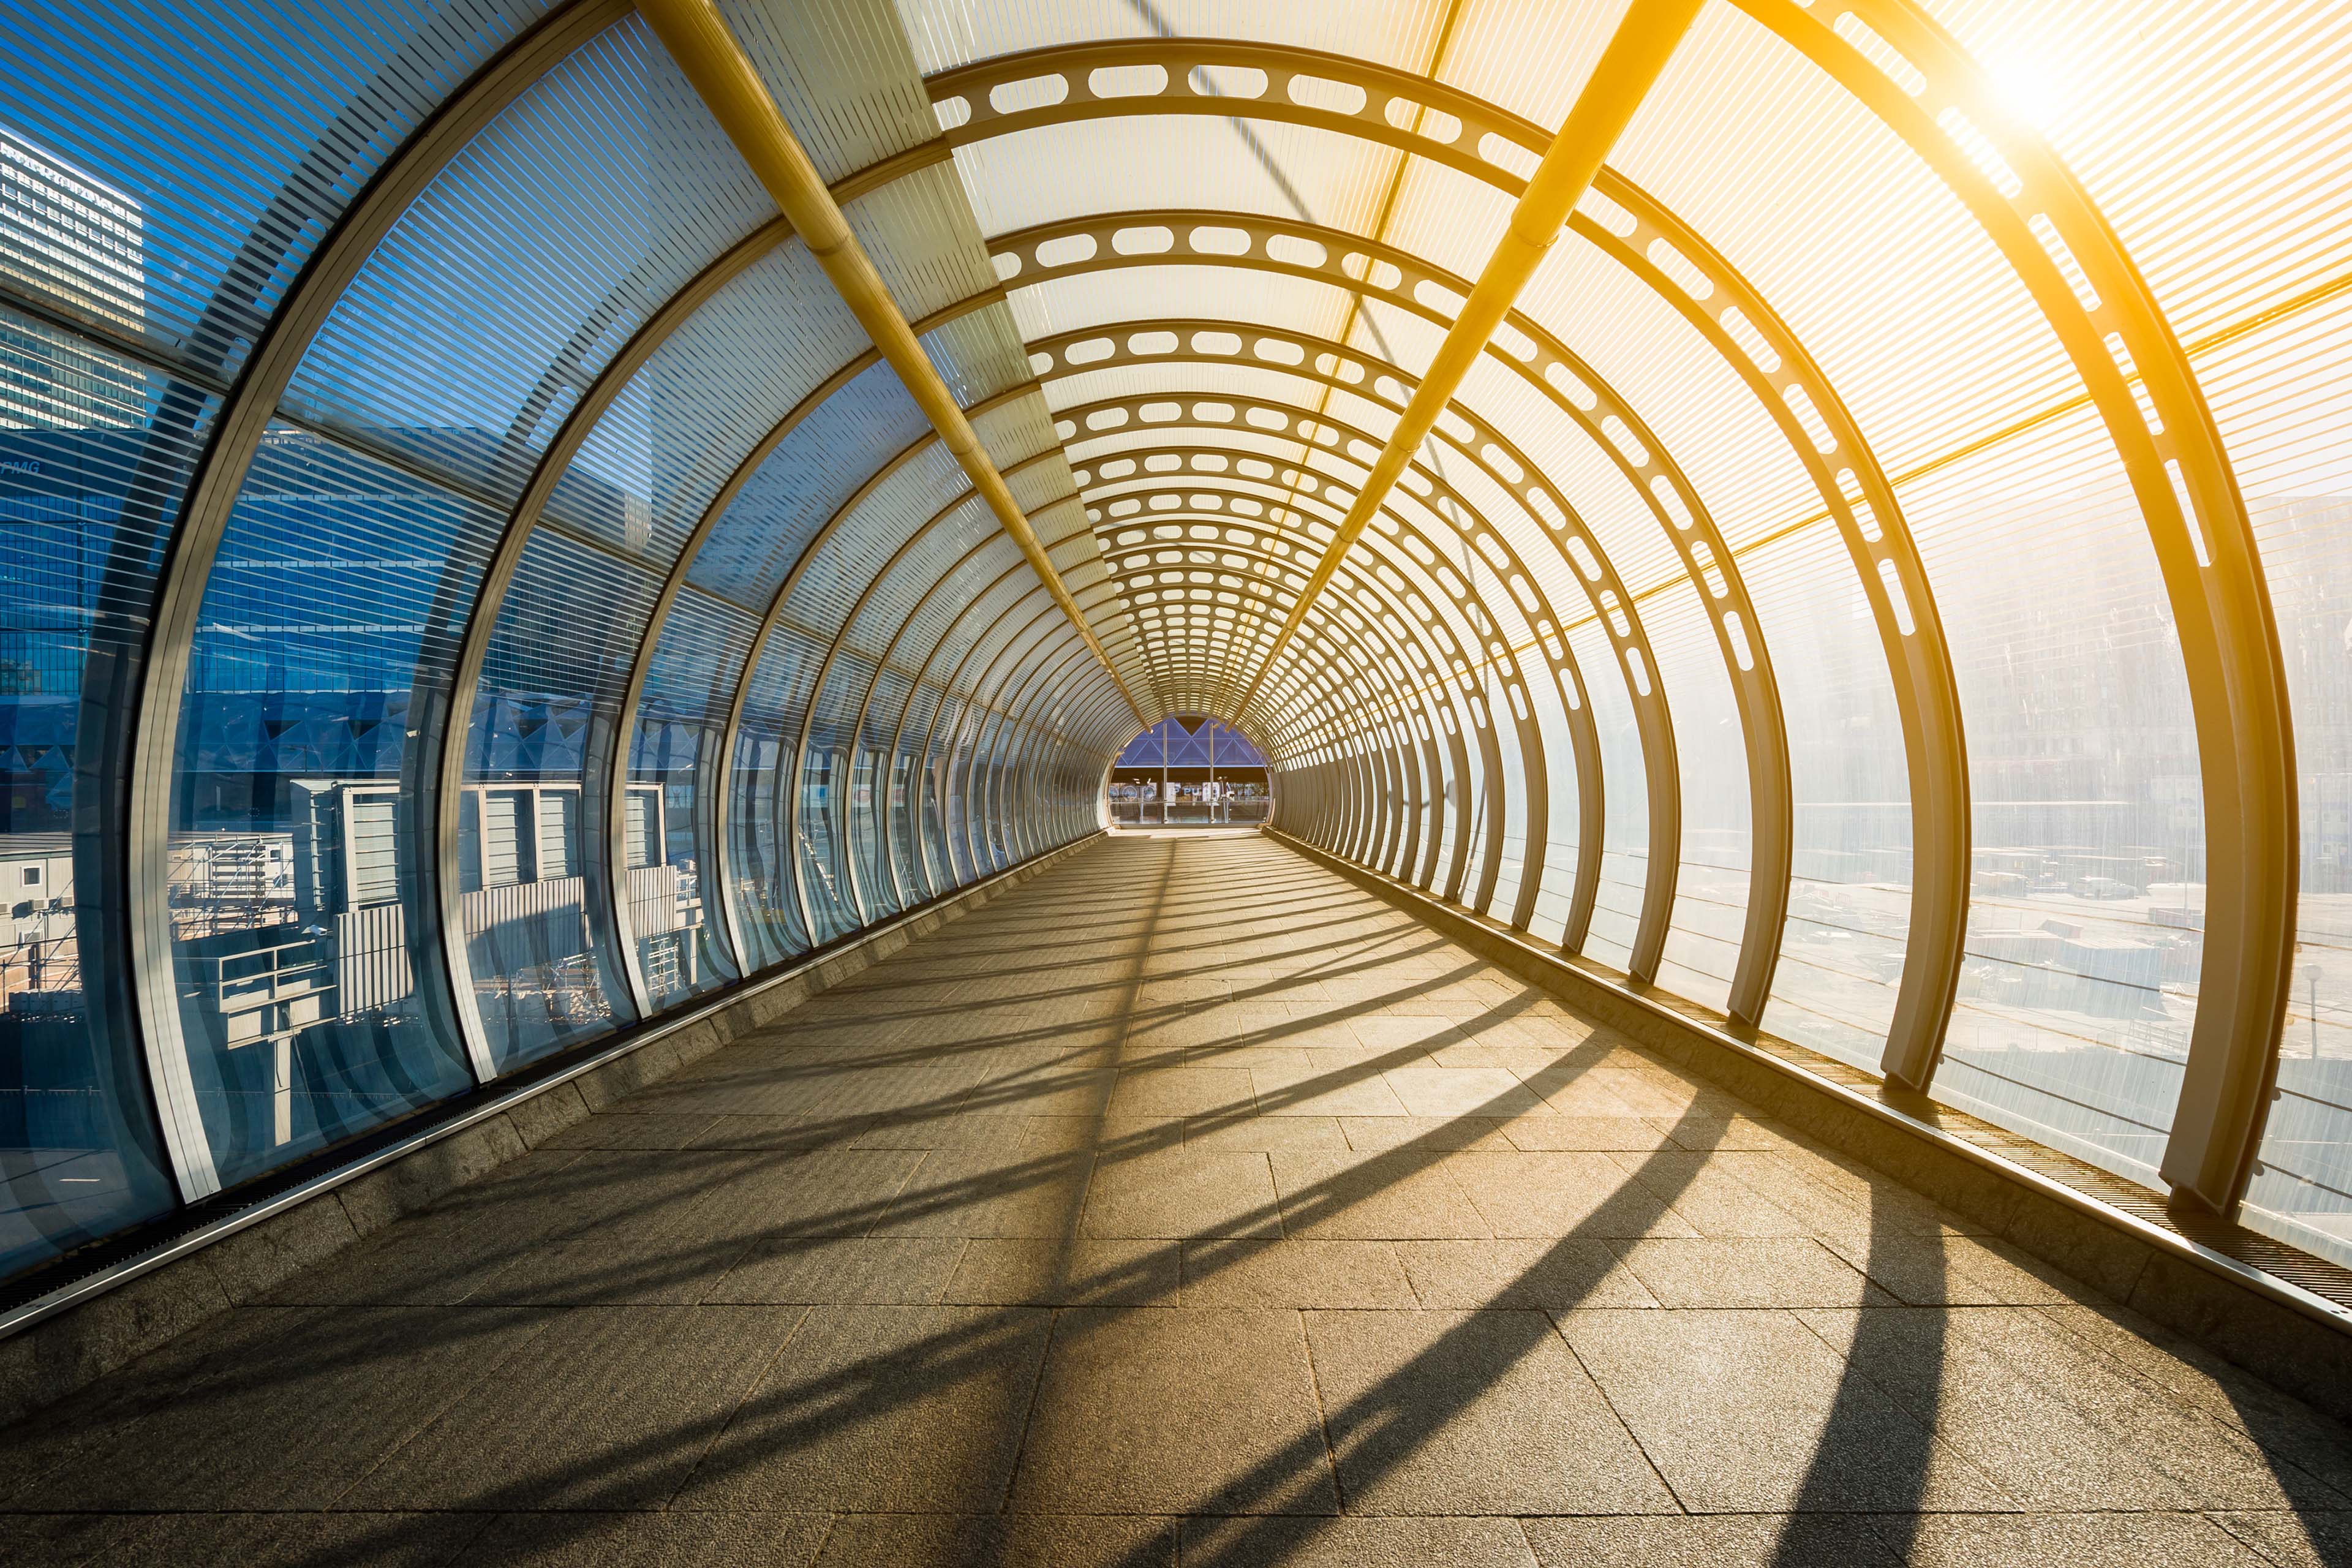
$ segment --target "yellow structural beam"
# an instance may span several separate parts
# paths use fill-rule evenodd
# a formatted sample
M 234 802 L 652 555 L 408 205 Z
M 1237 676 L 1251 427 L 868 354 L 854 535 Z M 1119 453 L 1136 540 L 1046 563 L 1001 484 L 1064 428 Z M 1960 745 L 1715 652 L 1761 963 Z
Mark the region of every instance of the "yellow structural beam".
M 1569 219 L 1570 214 L 1695 19 L 1704 0 L 1634 0 L 1519 198 L 1507 228 L 1375 463 L 1369 477 L 1234 710 L 1244 714 L 1342 558 L 1368 526 Z
M 640 0 L 640 12 L 836 289 L 845 304 L 898 375 L 1006 532 L 1012 537 L 1145 727 L 1154 721 L 1127 687 L 972 427 L 848 225 L 835 201 L 711 0 Z

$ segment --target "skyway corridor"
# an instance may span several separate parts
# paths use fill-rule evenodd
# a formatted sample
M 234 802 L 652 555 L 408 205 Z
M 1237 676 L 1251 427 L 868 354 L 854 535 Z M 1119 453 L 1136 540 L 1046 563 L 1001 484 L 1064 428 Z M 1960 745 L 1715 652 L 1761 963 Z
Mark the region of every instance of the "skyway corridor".
M 1108 838 L 740 1042 L 610 1109 L 0 1438 L 0 1562 L 49 1563 L 1257 1564 L 2317 1563 L 2352 1554 L 2352 1444 L 2344 1429 L 1987 1238 L 1909 1189 L 1792 1134 L 1498 973 L 1269 838 Z

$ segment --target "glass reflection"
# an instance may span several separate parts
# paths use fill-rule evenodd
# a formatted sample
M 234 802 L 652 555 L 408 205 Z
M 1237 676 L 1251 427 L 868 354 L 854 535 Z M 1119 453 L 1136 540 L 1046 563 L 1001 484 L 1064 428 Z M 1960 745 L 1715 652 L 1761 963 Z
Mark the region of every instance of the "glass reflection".
M 104 871 L 120 866 L 120 799 L 106 791 L 110 760 L 91 754 L 129 700 L 168 526 L 216 408 L 213 400 L 101 352 L 47 324 L 0 312 L 0 870 L 7 922 L 0 936 L 0 1275 L 13 1274 L 166 1208 L 173 1199 L 143 1093 L 144 1069 L 123 1016 L 127 975 L 83 973 L 84 954 L 107 951 L 103 931 L 84 927 L 110 917 Z
M 468 602 L 499 521 L 488 510 L 301 433 L 280 429 L 266 438 L 212 569 L 193 652 L 174 770 L 171 893 L 182 1026 L 193 1089 L 216 1173 L 228 1184 L 469 1087 L 463 1048 L 421 994 L 412 952 L 429 886 L 418 879 L 415 768 L 431 761 L 421 717 L 442 700 L 457 648 L 457 613 Z
M 470 983 L 494 1061 L 502 1070 L 630 1021 L 635 1012 L 615 968 L 617 934 L 611 930 L 607 807 L 603 783 L 586 773 L 591 756 L 609 756 L 623 689 L 657 586 L 644 571 L 558 535 L 534 536 L 508 591 L 477 691 L 458 819 L 460 906 Z M 661 854 L 659 790 L 631 788 L 622 841 L 635 858 Z M 583 601 L 602 607 L 594 617 L 576 613 Z

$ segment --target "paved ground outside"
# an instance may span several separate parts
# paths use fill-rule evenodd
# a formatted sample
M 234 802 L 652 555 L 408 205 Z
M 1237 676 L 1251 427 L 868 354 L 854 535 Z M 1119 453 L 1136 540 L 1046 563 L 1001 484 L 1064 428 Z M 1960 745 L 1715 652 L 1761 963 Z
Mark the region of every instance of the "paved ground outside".
M 2351 1560 L 2352 1452 L 2346 1430 L 2027 1260 L 1912 1191 L 1752 1114 L 1267 839 L 1210 837 L 1110 839 L 823 996 L 768 1034 L 722 1051 L 0 1439 L 0 1563 L 47 1563 L 1242 1564 L 2302 1564 Z

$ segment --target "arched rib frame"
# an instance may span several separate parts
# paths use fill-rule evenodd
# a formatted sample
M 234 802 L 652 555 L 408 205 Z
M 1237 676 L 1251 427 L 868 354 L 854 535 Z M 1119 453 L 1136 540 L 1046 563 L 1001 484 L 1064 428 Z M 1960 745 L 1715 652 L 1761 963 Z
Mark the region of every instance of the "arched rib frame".
M 1696 488 L 1654 429 L 1600 374 L 1530 316 L 1513 309 L 1505 322 L 1527 347 L 1523 355 L 1495 341 L 1486 351 L 1558 407 L 1621 475 L 1675 552 L 1701 605 L 1720 606 L 1706 616 L 1739 715 L 1748 763 L 1752 874 L 1737 970 L 1730 978 L 1728 1014 L 1751 1027 L 1760 1022 L 1785 926 L 1793 850 L 1789 745 L 1775 674 L 1738 561 Z M 1220 210 L 1150 209 L 1065 219 L 992 237 L 991 253 L 1013 264 L 1007 286 L 1021 289 L 1102 270 L 1173 265 L 1218 267 L 1303 279 L 1385 303 L 1444 328 L 1453 318 L 1426 301 L 1423 287 L 1464 299 L 1471 282 L 1401 247 L 1330 227 Z M 1115 241 L 1123 230 L 1163 230 L 1170 240 L 1165 249 L 1122 251 Z M 1322 250 L 1320 264 L 1276 258 L 1276 242 L 1304 240 Z M 1039 248 L 1078 239 L 1092 244 L 1091 256 L 1047 262 Z M 1643 459 L 1638 462 L 1604 428 L 1610 419 L 1621 421 Z M 1643 257 L 1637 275 L 1654 288 L 1668 285 Z M 1557 376 L 1585 392 L 1590 407 L 1570 395 Z M 1354 433 L 1377 451 L 1380 442 L 1360 429 Z M 1241 236 L 1248 248 L 1234 252 L 1231 236 Z M 1299 420 L 1333 423 L 1327 412 Z M 1367 259 L 1394 269 L 1390 280 Z M 1220 249 L 1200 243 L 1214 231 Z
M 1386 586 L 1350 571 L 1344 592 L 1367 594 L 1402 625 L 1413 627 L 1435 656 L 1428 661 L 1439 678 L 1406 689 L 1418 699 L 1433 688 L 1445 691 L 1450 704 L 1460 707 L 1461 723 L 1478 733 L 1483 768 L 1500 784 L 1500 753 L 1485 714 L 1484 698 L 1475 702 L 1466 676 L 1446 673 L 1467 666 L 1451 626 L 1440 615 L 1424 621 L 1391 599 Z M 1338 678 L 1318 660 L 1299 685 L 1301 723 L 1325 714 L 1337 726 L 1345 699 L 1337 689 L 1328 689 L 1321 707 L 1314 701 L 1318 689 Z M 1456 803 L 1460 819 L 1444 897 L 1460 900 L 1472 830 L 1471 802 L 1465 790 Z M 1292 581 L 1276 586 L 1268 601 L 1289 601 L 1305 580 L 1296 563 L 1260 553 L 1260 560 Z M 1498 816 L 1489 820 L 1494 848 L 1482 857 L 1478 904 L 1491 894 L 1494 858 L 1499 856 Z M 1454 750 L 1457 774 L 1466 773 L 1466 760 L 1450 705 L 1444 725 Z M 1408 555 L 1391 555 L 1388 563 L 1410 579 L 1425 579 L 1424 569 Z M 1461 594 L 1432 586 L 1431 603 L 1453 603 L 1466 623 L 1471 625 Z M 1353 647 L 1354 633 L 1342 621 L 1333 636 L 1342 646 Z M 1279 536 L 1280 528 L 1252 524 L 1259 535 Z M 1488 810 L 1499 812 L 1499 797 L 1488 791 Z M 1228 520 L 1219 520 L 1224 529 L 1237 527 Z M 1197 514 L 1177 513 L 1172 516 L 1184 520 Z
M 1513 923 L 1523 929 L 1539 889 L 1545 846 L 1537 836 L 1548 833 L 1549 775 L 1545 763 L 1541 733 L 1531 706 L 1525 711 L 1513 711 L 1512 720 L 1520 741 L 1522 782 L 1528 797 L 1526 808 L 1528 846 L 1523 861 L 1527 868 L 1513 911 Z M 1474 587 L 1465 584 L 1460 591 L 1443 587 L 1408 552 L 1393 552 L 1384 560 L 1389 568 L 1427 584 L 1432 596 L 1443 595 L 1475 636 L 1483 626 L 1491 629 L 1496 624 Z M 1449 628 L 1445 648 L 1435 664 L 1435 678 L 1477 697 L 1469 715 L 1485 735 L 1492 705 L 1477 678 L 1483 662 L 1465 658 L 1458 646 L 1454 645 Z M 1477 895 L 1473 907 L 1484 909 L 1498 879 L 1504 850 L 1499 815 L 1482 862 Z M 1223 476 L 1179 475 L 1187 489 L 1195 493 L 1251 496 Z M 1434 544 L 1426 532 L 1393 509 L 1383 514 L 1408 537 L 1436 555 Z M 1328 532 L 1338 521 L 1323 510 L 1324 502 L 1291 494 L 1289 510 L 1318 516 Z M 1113 487 L 1096 487 L 1098 492 L 1132 484 L 1148 489 L 1172 476 L 1145 476 L 1135 480 L 1116 480 Z M 1576 680 L 1574 669 L 1555 664 L 1552 672 L 1563 689 L 1573 689 Z M 1181 512 L 1150 514 L 1155 521 L 1171 516 L 1205 523 L 1212 514 Z M 1403 605 L 1391 604 L 1388 612 L 1410 626 L 1415 618 Z M 1577 894 L 1589 909 L 1588 888 L 1593 884 L 1580 874 Z M 1214 448 L 1163 448 L 1171 456 Z M 1597 840 L 1591 852 L 1593 882 L 1598 880 Z M 1303 534 L 1292 534 L 1298 543 L 1312 548 L 1317 542 Z M 1592 783 L 1591 794 L 1598 800 L 1597 772 L 1592 781 L 1580 779 L 1580 784 Z M 1296 573 L 1296 562 L 1280 562 L 1280 571 Z M 1302 682 L 1293 698 L 1311 690 L 1311 685 Z M 1207 569 L 1188 566 L 1163 568 L 1189 572 Z M 1223 528 L 1244 526 L 1220 521 Z M 1273 558 L 1261 554 L 1259 558 L 1273 565 Z M 1496 808 L 1499 813 L 1503 798 L 1498 796 Z
M 1377 448 L 1377 442 L 1359 426 L 1245 395 L 1146 395 L 1110 399 L 1056 411 L 1058 417 L 1082 426 L 1095 413 L 1119 409 L 1131 417 L 1129 425 L 1092 432 L 1076 439 L 1089 442 L 1140 435 L 1166 437 L 1187 431 L 1296 443 L 1308 455 L 1294 459 L 1236 447 L 1160 447 L 1073 458 L 1084 494 L 1087 474 L 1099 475 L 1105 462 L 1154 456 L 1174 456 L 1185 466 L 1174 472 L 1136 476 L 1133 484 L 1181 482 L 1189 489 L 1231 490 L 1233 476 L 1193 472 L 1198 456 L 1246 457 L 1310 470 L 1312 456 L 1362 468 L 1354 452 L 1334 452 L 1313 437 L 1316 428 L 1331 430 Z M 1528 585 L 1534 603 L 1515 602 L 1507 613 L 1532 622 L 1531 644 L 1547 663 L 1568 731 L 1579 791 L 1579 854 L 1564 944 L 1571 951 L 1581 945 L 1599 882 L 1601 852 L 1603 787 L 1599 739 L 1573 650 L 1555 628 L 1565 624 L 1509 541 L 1478 509 L 1427 466 L 1412 463 L 1399 488 L 1441 522 L 1448 516 L 1436 501 L 1450 502 L 1454 509 L 1454 528 L 1484 552 L 1489 547 L 1503 553 L 1505 568 Z M 1531 792 L 1541 790 L 1547 807 L 1540 821 L 1529 815 L 1532 874 L 1524 875 L 1510 924 L 1526 930 L 1538 892 L 1548 841 L 1549 773 L 1543 771 L 1527 784 Z M 1281 422 L 1276 426 L 1164 420 L 1144 424 L 1135 417 L 1146 406 L 1175 405 L 1191 413 L 1206 404 L 1226 404 L 1244 416 L 1253 410 Z M 1444 559 L 1433 538 L 1392 498 L 1383 515 L 1417 540 L 1433 561 Z M 1547 752 L 1530 703 L 1530 712 L 1514 714 L 1524 752 L 1541 758 Z M 1500 625 L 1474 579 L 1465 586 L 1480 613 L 1461 609 L 1472 631 Z M 1462 603 L 1463 595 L 1444 588 L 1417 558 L 1406 574 Z M 1283 498 L 1295 510 L 1305 504 L 1292 485 Z M 1139 521 L 1157 521 L 1160 514 L 1146 514 Z M 1537 844 L 1538 826 L 1547 838 Z M 1469 662 L 1474 671 L 1484 658 Z

